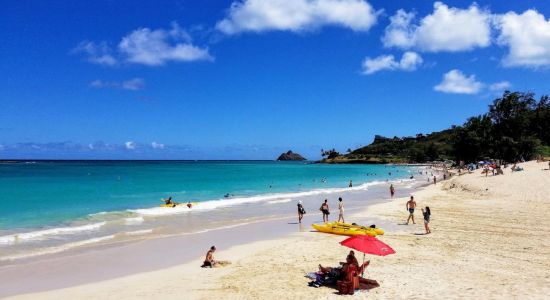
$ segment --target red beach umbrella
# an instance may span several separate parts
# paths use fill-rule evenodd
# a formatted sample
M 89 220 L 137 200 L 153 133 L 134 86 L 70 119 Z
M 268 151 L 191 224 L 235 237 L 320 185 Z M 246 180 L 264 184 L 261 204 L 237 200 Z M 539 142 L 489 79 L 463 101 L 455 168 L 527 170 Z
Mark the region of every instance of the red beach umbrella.
M 377 239 L 377 238 L 366 235 L 355 235 L 339 243 L 342 245 L 356 250 L 366 254 L 372 254 L 380 256 L 385 256 L 390 254 L 394 254 L 395 252 L 390 246 Z
M 390 246 L 384 243 L 376 238 L 366 235 L 355 235 L 339 243 L 342 245 L 364 253 L 363 260 L 363 265 L 365 258 L 365 254 L 372 254 L 380 256 L 385 256 L 390 254 L 394 254 L 395 252 Z

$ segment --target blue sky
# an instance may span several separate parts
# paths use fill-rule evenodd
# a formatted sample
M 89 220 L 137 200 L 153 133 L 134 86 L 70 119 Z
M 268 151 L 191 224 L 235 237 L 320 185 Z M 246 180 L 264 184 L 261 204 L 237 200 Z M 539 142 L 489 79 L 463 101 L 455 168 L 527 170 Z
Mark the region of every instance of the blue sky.
M 370 143 L 374 135 L 399 136 L 427 133 L 463 123 L 467 117 L 485 112 L 488 104 L 505 89 L 535 92 L 538 96 L 548 93 L 550 58 L 550 3 L 543 1 L 396 1 L 332 0 L 251 0 L 205 1 L 11 1 L 4 1 L 0 13 L 0 75 L 0 158 L 141 159 L 271 159 L 289 148 L 315 160 L 321 148 L 335 148 L 341 151 Z

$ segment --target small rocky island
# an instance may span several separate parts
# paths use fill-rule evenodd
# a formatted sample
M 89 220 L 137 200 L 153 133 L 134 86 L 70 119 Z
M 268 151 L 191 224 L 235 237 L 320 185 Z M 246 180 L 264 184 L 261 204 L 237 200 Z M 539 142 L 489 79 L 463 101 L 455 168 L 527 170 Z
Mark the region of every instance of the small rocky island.
M 303 161 L 307 159 L 303 157 L 299 154 L 291 152 L 290 150 L 285 153 L 283 153 L 278 157 L 277 161 Z

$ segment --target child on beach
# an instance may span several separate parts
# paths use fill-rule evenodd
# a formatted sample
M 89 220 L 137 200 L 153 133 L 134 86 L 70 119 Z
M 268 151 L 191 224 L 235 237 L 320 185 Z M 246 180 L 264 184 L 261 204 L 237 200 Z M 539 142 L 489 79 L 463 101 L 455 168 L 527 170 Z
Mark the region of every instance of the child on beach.
M 426 234 L 432 233 L 429 227 L 429 223 L 431 214 L 430 209 L 427 205 L 425 208 L 425 211 L 423 208 L 422 211 L 424 219 L 424 224 L 426 232 Z
M 325 199 L 323 204 L 321 205 L 320 209 L 323 215 L 323 222 L 327 223 L 328 221 L 328 215 L 330 214 L 329 209 L 328 201 L 329 200 Z
M 341 197 L 339 197 L 339 206 L 338 204 L 339 213 L 338 222 L 340 222 L 340 219 L 342 223 L 345 223 L 344 218 L 344 205 L 343 201 Z

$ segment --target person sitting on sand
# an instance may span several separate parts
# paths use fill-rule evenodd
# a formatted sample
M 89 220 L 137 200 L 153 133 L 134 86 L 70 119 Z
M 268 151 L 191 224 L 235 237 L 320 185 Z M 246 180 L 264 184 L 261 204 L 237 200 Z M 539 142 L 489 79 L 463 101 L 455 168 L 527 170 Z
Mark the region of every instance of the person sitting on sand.
M 206 255 L 205 261 L 203 263 L 202 268 L 208 267 L 212 268 L 215 264 L 214 256 L 213 255 L 216 250 L 216 246 L 212 246 L 208 251 Z
M 328 218 L 328 217 L 330 213 L 329 208 L 328 201 L 329 200 L 325 199 L 323 204 L 321 205 L 320 209 L 323 215 L 323 222 L 327 223 L 329 221 Z
M 410 220 L 412 219 L 413 224 L 415 224 L 414 217 L 414 212 L 416 205 L 416 203 L 413 196 L 410 196 L 410 200 L 406 203 L 406 208 L 409 212 L 409 216 L 407 220 L 406 225 L 408 225 Z
M 359 264 L 357 258 L 356 259 L 355 254 L 353 250 L 351 250 L 348 255 L 351 259 L 351 263 L 357 267 L 359 267 Z
M 332 278 L 332 279 L 339 280 L 345 277 L 350 267 L 351 266 L 355 267 L 353 263 L 353 258 L 350 254 L 346 257 L 346 261 L 345 263 L 341 262 L 341 266 L 337 267 L 323 267 L 320 263 L 319 266 L 319 272 Z
M 425 211 L 423 208 L 422 211 L 424 219 L 424 224 L 426 232 L 426 234 L 432 233 L 429 227 L 429 223 L 431 214 L 430 209 L 427 205 L 425 208 Z

